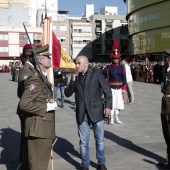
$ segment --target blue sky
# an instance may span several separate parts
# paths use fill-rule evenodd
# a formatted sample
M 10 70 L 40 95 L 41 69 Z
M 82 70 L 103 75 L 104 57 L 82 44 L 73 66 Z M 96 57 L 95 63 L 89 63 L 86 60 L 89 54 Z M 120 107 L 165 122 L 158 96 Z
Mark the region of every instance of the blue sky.
M 125 10 L 126 4 L 122 1 L 124 0 L 58 0 L 58 10 L 60 10 L 69 11 L 69 15 L 74 16 L 82 16 L 80 15 L 84 12 L 84 8 L 86 4 L 94 4 L 94 9 L 95 13 L 99 13 L 101 7 L 108 6 L 117 6 L 118 8 L 118 15 L 125 15 Z

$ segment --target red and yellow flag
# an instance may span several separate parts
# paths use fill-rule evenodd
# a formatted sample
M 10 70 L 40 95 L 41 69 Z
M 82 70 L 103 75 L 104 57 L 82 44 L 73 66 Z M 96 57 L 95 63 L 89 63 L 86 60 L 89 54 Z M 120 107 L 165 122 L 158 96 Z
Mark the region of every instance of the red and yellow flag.
M 52 31 L 51 26 L 51 22 L 48 17 L 46 17 L 43 22 L 42 25 L 43 30 L 42 31 L 42 45 L 49 44 L 50 50 L 48 51 L 52 53 L 52 64 L 54 68 L 60 68 L 67 71 L 71 69 L 75 69 L 75 64 L 68 54 L 66 52 L 62 47 L 59 40 L 57 38 L 54 32 Z

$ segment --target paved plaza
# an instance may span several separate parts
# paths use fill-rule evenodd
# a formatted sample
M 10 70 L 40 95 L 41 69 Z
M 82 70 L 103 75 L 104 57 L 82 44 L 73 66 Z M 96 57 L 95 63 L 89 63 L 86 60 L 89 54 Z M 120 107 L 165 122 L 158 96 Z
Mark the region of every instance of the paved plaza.
M 120 114 L 120 119 L 123 123 L 123 125 L 116 124 L 112 125 L 105 124 L 105 135 L 106 157 L 106 165 L 109 170 L 161 170 L 161 168 L 156 165 L 158 161 L 162 161 L 166 154 L 166 147 L 162 133 L 161 121 L 160 120 L 161 99 L 162 95 L 160 91 L 160 85 L 151 84 L 139 82 L 134 82 L 133 84 L 135 96 L 135 105 L 129 105 L 125 104 L 125 109 Z M 0 127 L 1 131 L 0 134 L 0 170 L 16 170 L 18 165 L 18 156 L 12 164 L 10 162 L 19 149 L 20 123 L 16 111 L 18 102 L 17 93 L 17 82 L 11 81 L 11 73 L 0 73 Z M 56 134 L 57 140 L 54 146 L 54 170 L 73 170 L 78 169 L 81 162 L 79 152 L 79 139 L 77 133 L 77 127 L 75 117 L 75 111 L 73 106 L 74 100 L 74 96 L 65 99 L 65 108 L 58 108 L 56 111 Z M 92 130 L 91 132 L 89 144 L 90 145 L 91 165 L 90 170 L 95 170 L 97 166 L 96 161 L 95 144 Z M 51 166 L 52 162 L 50 159 L 49 166 L 49 170 L 52 169 Z

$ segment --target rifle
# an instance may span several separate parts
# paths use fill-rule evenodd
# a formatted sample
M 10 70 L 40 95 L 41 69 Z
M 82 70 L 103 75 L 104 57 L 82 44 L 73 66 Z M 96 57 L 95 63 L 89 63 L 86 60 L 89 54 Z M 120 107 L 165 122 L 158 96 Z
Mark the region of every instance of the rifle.
M 51 103 L 49 102 L 54 102 L 54 99 L 52 98 L 52 94 L 50 90 L 47 85 L 45 78 L 43 74 L 40 66 L 37 58 L 36 53 L 33 46 L 29 36 L 28 33 L 27 29 L 24 23 L 23 24 L 24 28 L 28 39 L 30 44 L 33 51 L 33 56 L 36 64 L 37 64 L 41 78 L 42 78 L 43 82 L 44 83 L 47 90 L 49 99 L 47 99 L 47 102 Z

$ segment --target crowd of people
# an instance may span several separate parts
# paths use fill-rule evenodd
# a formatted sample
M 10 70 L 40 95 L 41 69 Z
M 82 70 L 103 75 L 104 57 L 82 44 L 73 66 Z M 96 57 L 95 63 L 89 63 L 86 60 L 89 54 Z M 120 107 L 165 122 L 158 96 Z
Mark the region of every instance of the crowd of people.
M 133 80 L 134 81 L 139 81 L 149 83 L 160 84 L 162 80 L 163 76 L 162 72 L 163 70 L 164 65 L 164 61 L 137 61 L 133 60 L 131 61 L 127 61 L 127 62 L 130 67 Z M 90 67 L 95 67 L 97 69 L 103 69 L 108 65 L 111 63 L 104 63 L 96 62 L 92 62 L 91 64 L 90 62 Z
M 0 66 L 0 73 L 7 73 L 11 71 L 11 66 L 9 66 L 2 64 L 4 65 Z
M 61 94 L 60 107 L 64 109 L 64 97 L 71 97 L 74 93 L 75 99 L 75 105 L 77 128 L 79 139 L 80 151 L 81 159 L 80 170 L 89 170 L 90 163 L 89 140 L 91 128 L 93 130 L 96 147 L 97 170 L 107 170 L 106 164 L 104 140 L 104 118 L 108 118 L 108 124 L 113 125 L 114 123 L 121 124 L 120 116 L 120 112 L 124 107 L 125 92 L 127 91 L 128 105 L 134 104 L 135 100 L 133 89 L 133 72 L 132 68 L 136 67 L 134 62 L 128 64 L 126 58 L 122 56 L 118 50 L 117 42 L 115 45 L 110 55 L 112 62 L 108 64 L 102 64 L 90 63 L 87 57 L 83 55 L 78 56 L 75 61 L 76 69 L 77 71 L 71 74 L 71 78 L 69 82 L 67 82 L 67 76 L 62 70 L 58 69 L 54 72 L 54 92 L 52 89 L 52 85 L 48 79 L 46 72 L 51 67 L 51 54 L 48 52 L 49 46 L 47 45 L 33 49 L 29 44 L 25 45 L 21 57 L 22 67 L 19 72 L 18 79 L 18 89 L 17 94 L 20 100 L 18 104 L 17 113 L 19 117 L 21 125 L 20 160 L 22 170 L 47 170 L 53 143 L 55 140 L 55 111 L 57 104 L 58 90 L 60 89 Z M 170 57 L 167 57 L 166 64 L 162 71 L 162 75 L 165 79 L 161 78 L 163 98 L 162 100 L 161 119 L 163 132 L 167 146 L 167 157 L 165 161 L 157 164 L 166 169 L 170 168 L 170 134 L 169 130 L 170 110 L 169 104 L 170 90 L 170 80 L 169 76 L 170 66 Z M 144 71 L 145 66 L 137 62 L 138 68 Z M 153 68 L 157 71 L 159 67 L 156 63 Z M 159 77 L 157 74 L 155 83 L 159 83 Z M 166 52 L 167 56 L 170 56 L 170 51 Z M 35 60 L 34 54 L 35 52 L 38 60 Z

